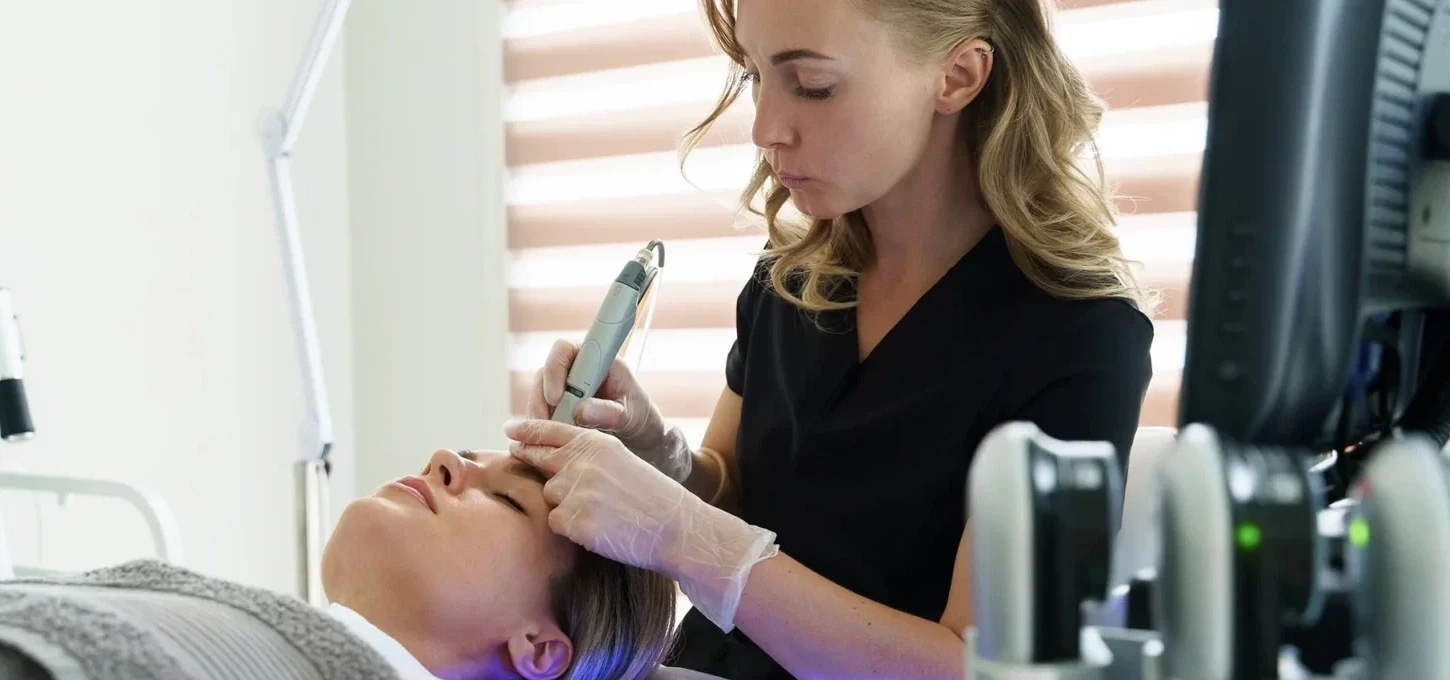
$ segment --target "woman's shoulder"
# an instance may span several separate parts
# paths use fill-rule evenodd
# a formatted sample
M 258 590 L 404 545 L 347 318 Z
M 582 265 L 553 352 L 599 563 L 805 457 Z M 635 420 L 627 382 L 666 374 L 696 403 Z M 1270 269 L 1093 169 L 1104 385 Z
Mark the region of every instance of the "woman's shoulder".
M 1121 333 L 1154 335 L 1154 324 L 1151 318 L 1143 311 L 1135 300 L 1125 297 L 1104 297 L 1098 298 L 1069 300 L 1063 299 L 1053 299 L 1049 304 L 1063 326 L 1070 324 L 1075 330 L 1116 334 Z
M 1042 297 L 1023 305 L 1014 328 L 1008 329 L 1010 339 L 1003 344 L 1005 378 L 1000 396 L 1006 413 L 1019 413 L 1030 404 L 1040 403 L 1043 394 L 1052 394 L 1065 410 L 1085 418 L 1106 410 L 1138 408 L 1159 368 L 1155 369 L 1152 350 L 1155 338 L 1155 325 L 1130 298 L 1060 299 Z
M 1031 305 L 1032 313 L 1023 317 L 1028 335 L 1037 339 L 1049 355 L 1082 360 L 1098 364 L 1107 363 L 1127 368 L 1135 366 L 1146 367 L 1157 330 L 1154 321 L 1141 310 L 1136 301 L 1125 297 L 1110 297 L 1083 299 L 1063 299 L 1041 295 Z

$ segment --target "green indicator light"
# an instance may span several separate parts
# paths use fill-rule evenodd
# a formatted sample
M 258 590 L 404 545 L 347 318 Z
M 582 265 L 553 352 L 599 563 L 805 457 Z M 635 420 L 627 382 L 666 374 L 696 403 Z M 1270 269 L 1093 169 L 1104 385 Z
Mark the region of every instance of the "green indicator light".
M 1254 550 L 1260 545 L 1262 538 L 1261 529 L 1255 524 L 1245 523 L 1238 526 L 1235 533 L 1236 540 L 1240 547 L 1246 550 Z
M 1363 548 L 1368 544 L 1370 537 L 1370 531 L 1366 520 L 1362 518 L 1356 518 L 1349 523 L 1348 532 L 1350 543 L 1356 547 Z

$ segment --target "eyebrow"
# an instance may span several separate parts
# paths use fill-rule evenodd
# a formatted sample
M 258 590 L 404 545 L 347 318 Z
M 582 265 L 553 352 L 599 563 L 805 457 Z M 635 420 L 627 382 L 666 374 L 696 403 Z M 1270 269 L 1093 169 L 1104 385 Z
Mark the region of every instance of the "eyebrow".
M 508 463 L 506 469 L 509 472 L 524 479 L 536 482 L 542 486 L 548 482 L 547 476 L 540 470 L 524 462 L 517 459 L 511 459 Z
M 522 478 L 543 485 L 548 482 L 548 477 L 540 470 L 520 460 L 512 458 L 506 463 L 505 471 Z M 479 462 L 477 453 L 470 450 L 461 450 L 457 453 L 463 458 L 475 463 Z
M 806 49 L 791 49 L 776 53 L 771 58 L 772 65 L 777 66 L 792 61 L 804 59 L 809 59 L 833 61 L 833 58 L 812 50 Z

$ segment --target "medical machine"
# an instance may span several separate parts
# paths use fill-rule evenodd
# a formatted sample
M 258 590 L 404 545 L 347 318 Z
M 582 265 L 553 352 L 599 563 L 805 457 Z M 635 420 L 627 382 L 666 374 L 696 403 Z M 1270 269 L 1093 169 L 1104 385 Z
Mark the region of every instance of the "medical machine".
M 1372 456 L 1354 493 L 1359 503 L 1348 524 L 1350 577 L 1358 586 L 1355 590 L 1356 627 L 1362 644 L 1364 678 L 1448 678 L 1450 673 L 1450 566 L 1450 462 L 1436 442 L 1424 437 L 1406 437 L 1388 443 Z
M 1110 553 L 1120 511 L 1121 488 L 1119 467 L 1113 445 L 1097 442 L 1063 442 L 1047 436 L 1031 423 L 1010 423 L 991 432 L 978 449 L 970 478 L 973 570 L 972 597 L 976 627 L 970 640 L 976 677 L 986 679 L 1022 677 L 1025 670 L 1037 677 L 1098 679 L 1109 658 L 1097 652 L 1102 642 L 1083 644 L 1084 602 L 1107 599 L 1109 563 L 1100 556 Z
M 1380 454 L 1411 446 L 1444 447 L 1450 422 L 1450 138 L 1450 5 L 1446 0 L 1296 0 L 1270 3 L 1224 0 L 1214 63 L 1180 418 L 1183 435 L 1165 462 L 1161 523 L 1163 555 L 1157 590 L 1167 611 L 1173 587 L 1205 589 L 1212 583 L 1227 583 L 1230 609 L 1214 622 L 1223 641 L 1269 640 L 1291 627 L 1315 626 L 1325 578 L 1344 575 L 1358 616 L 1352 636 L 1367 644 L 1386 621 L 1429 618 L 1450 622 L 1450 610 L 1436 609 L 1434 597 L 1365 597 L 1372 583 L 1327 563 L 1330 540 L 1318 529 L 1317 513 L 1374 481 L 1364 473 Z M 1260 572 L 1244 573 L 1238 486 L 1257 476 L 1253 500 L 1283 524 L 1258 527 Z M 1213 661 L 1233 664 L 1205 677 L 1273 677 L 1277 643 L 1252 650 L 1218 641 Z M 1440 660 L 1400 660 L 1401 646 L 1365 668 L 1372 678 L 1449 676 L 1388 673 L 1395 668 L 1450 668 L 1450 636 L 1434 640 L 1431 626 L 1416 633 Z M 1210 648 L 1210 637 L 1171 640 L 1163 632 L 1167 677 L 1198 677 L 1206 660 L 1188 656 Z M 1427 546 L 1449 538 L 1430 511 L 1384 516 L 1382 521 L 1406 523 L 1388 531 L 1422 534 Z M 1375 574 L 1418 592 L 1435 586 L 1414 573 L 1420 557 L 1405 555 Z M 1170 559 L 1175 551 L 1205 550 L 1214 545 L 1234 550 L 1235 561 L 1212 563 Z M 1199 474 L 1171 481 L 1182 456 L 1201 458 Z M 1338 664 L 1314 670 L 1322 675 L 1355 667 L 1358 649 L 1344 649 Z M 1419 495 L 1400 483 L 1394 491 L 1377 488 L 1375 493 Z M 1236 599 L 1246 588 L 1259 591 L 1257 601 Z M 1192 532 L 1186 521 L 1217 528 Z M 1420 484 L 1443 484 L 1443 477 L 1427 477 Z M 1370 598 L 1379 606 L 1365 619 Z
M 1316 583 L 1322 559 L 1321 546 L 1315 531 L 1320 498 L 1296 452 L 1281 449 L 1231 445 L 1219 440 L 1214 429 L 1195 424 L 1182 429 L 1177 448 L 1162 461 L 1160 478 L 1163 486 L 1160 515 L 1162 550 L 1156 594 L 1156 612 L 1164 650 L 1163 671 L 1170 678 L 1277 678 L 1287 625 L 1313 620 L 1320 610 Z
M 643 331 L 646 335 L 652 321 L 655 283 L 660 270 L 665 264 L 664 244 L 656 239 L 640 250 L 635 257 L 627 262 L 608 290 L 599 310 L 581 345 L 567 376 L 565 391 L 551 416 L 553 420 L 575 425 L 575 412 L 581 401 L 593 397 L 606 378 L 615 358 L 625 346 L 635 328 L 639 312 L 646 298 L 650 303 Z M 653 264 L 655 250 L 659 251 L 659 266 Z
M 1094 667 L 1104 679 L 1208 680 L 1286 678 L 1415 680 L 1450 677 L 1450 468 L 1443 448 L 1450 439 L 1450 0 L 1221 0 L 1212 75 L 1177 439 L 1153 471 L 1157 565 L 1110 590 L 1106 603 L 1090 592 L 1077 595 L 1088 614 L 1082 640 L 1101 639 L 1112 657 L 1105 662 L 1081 654 L 1068 668 Z M 973 554 L 980 590 L 1020 603 L 1000 621 L 978 621 L 969 649 L 974 678 L 1073 677 L 1019 652 L 1003 656 L 1001 625 L 1021 626 L 1039 613 L 1023 604 L 1051 595 L 1044 585 L 1000 570 L 1002 556 Z M 1009 513 L 984 511 L 989 499 L 1009 492 L 977 485 L 978 468 L 992 471 L 997 454 L 985 441 L 972 471 L 973 532 L 994 531 L 1021 522 Z M 1034 489 L 1031 471 L 1023 464 L 1010 475 L 1017 493 Z M 1039 444 L 1020 436 L 1010 448 L 1025 461 Z M 1044 555 L 1032 554 L 1020 573 L 1034 573 Z
M 15 313 L 10 291 L 0 287 L 0 439 L 11 442 L 23 441 L 34 436 L 34 429 L 24 384 L 24 351 L 21 340 L 18 318 Z

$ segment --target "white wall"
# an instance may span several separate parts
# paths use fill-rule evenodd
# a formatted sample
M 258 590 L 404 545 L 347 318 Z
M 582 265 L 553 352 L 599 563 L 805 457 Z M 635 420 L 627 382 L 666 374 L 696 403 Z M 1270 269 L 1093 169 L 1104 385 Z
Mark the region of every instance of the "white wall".
M 358 485 L 363 494 L 400 475 L 416 473 L 436 447 L 499 447 L 505 443 L 499 430 L 508 413 L 506 243 L 502 205 L 501 45 L 499 34 L 502 3 L 497 0 L 452 0 L 448 2 L 355 2 L 347 29 L 351 214 L 353 219 L 353 311 L 359 453 Z
M 289 592 L 295 591 L 293 464 L 302 409 L 288 308 L 264 171 L 254 132 L 259 111 L 282 100 L 321 0 L 91 0 L 27 2 L 0 2 L 0 286 L 13 288 L 29 354 L 29 382 L 38 438 L 22 446 L 0 446 L 0 467 L 114 478 L 147 486 L 168 499 L 179 521 L 188 565 L 205 572 Z M 354 492 L 350 278 L 344 90 L 345 50 L 339 50 L 323 83 L 297 152 L 296 183 L 337 430 L 334 496 L 339 507 Z M 138 520 L 111 512 L 114 506 L 79 504 L 63 513 L 44 510 L 47 561 L 55 567 L 91 567 L 144 553 Z M 31 504 L 6 495 L 3 510 L 20 560 L 33 556 Z

